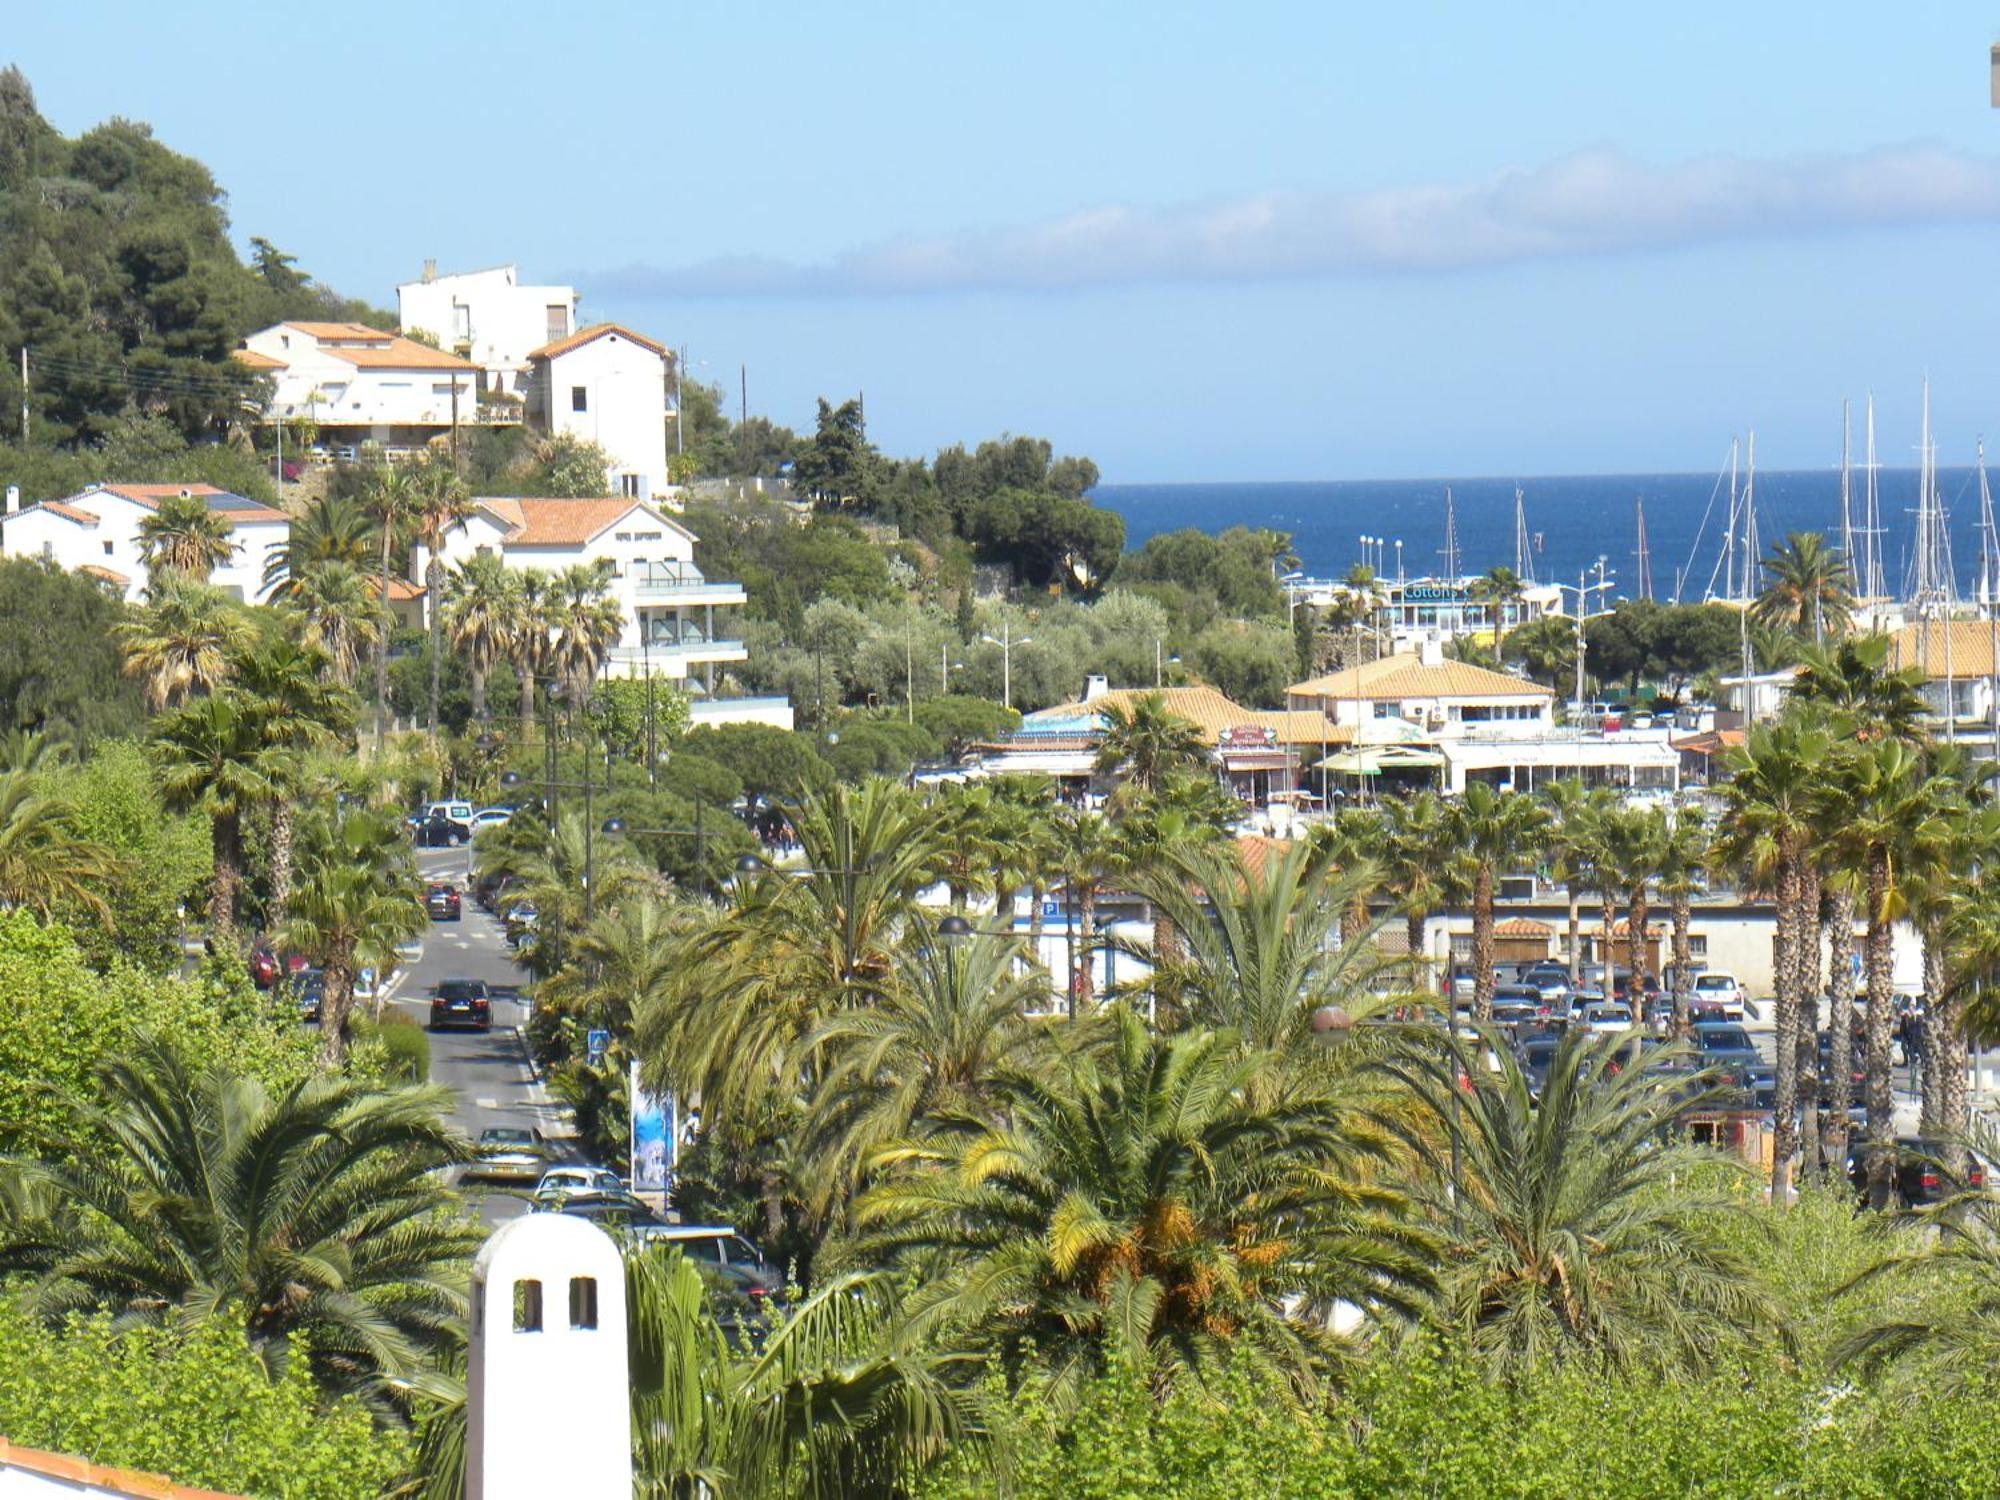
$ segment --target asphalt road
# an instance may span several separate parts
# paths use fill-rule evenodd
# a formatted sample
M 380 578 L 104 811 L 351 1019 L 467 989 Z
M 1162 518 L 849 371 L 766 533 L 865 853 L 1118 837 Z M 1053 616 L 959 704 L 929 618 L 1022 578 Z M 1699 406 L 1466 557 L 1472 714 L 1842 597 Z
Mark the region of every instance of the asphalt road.
M 420 1023 L 428 1023 L 428 999 L 441 980 L 462 977 L 483 980 L 508 997 L 495 999 L 490 1032 L 446 1031 L 431 1033 L 431 1081 L 447 1086 L 455 1096 L 453 1119 L 471 1136 L 494 1126 L 533 1127 L 552 1140 L 558 1157 L 564 1155 L 568 1126 L 563 1108 L 552 1101 L 531 1073 L 521 1029 L 527 1020 L 527 1006 L 512 994 L 528 977 L 514 962 L 498 921 L 479 908 L 467 890 L 468 850 L 418 849 L 417 867 L 427 880 L 449 880 L 463 892 L 461 920 L 430 923 L 419 959 L 404 966 L 390 982 L 390 1001 Z M 468 1182 L 467 1189 L 479 1196 L 481 1216 L 494 1225 L 525 1211 L 524 1197 L 505 1186 Z

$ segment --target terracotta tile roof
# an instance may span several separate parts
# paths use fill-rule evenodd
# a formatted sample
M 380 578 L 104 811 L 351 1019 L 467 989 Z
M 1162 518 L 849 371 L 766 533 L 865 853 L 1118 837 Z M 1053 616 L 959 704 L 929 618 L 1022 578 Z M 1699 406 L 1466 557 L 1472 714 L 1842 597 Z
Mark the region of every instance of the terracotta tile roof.
M 1440 697 L 1551 699 L 1551 690 L 1517 677 L 1467 663 L 1449 660 L 1426 666 L 1416 652 L 1402 652 L 1353 668 L 1292 685 L 1287 691 L 1289 697 L 1376 700 Z
M 476 502 L 512 528 L 503 541 L 506 546 L 575 546 L 587 543 L 637 509 L 645 509 L 649 517 L 655 514 L 640 501 L 620 496 L 588 499 L 528 498 Z
M 1722 729 L 1699 732 L 1678 740 L 1670 741 L 1672 748 L 1679 752 L 1713 757 L 1729 749 L 1743 745 L 1746 741 L 1745 731 L 1741 729 Z
M 288 522 L 289 518 L 285 512 L 207 484 L 134 484 L 120 483 L 98 486 L 99 490 L 121 496 L 150 510 L 157 510 L 161 500 L 183 494 L 204 500 L 212 513 L 229 522 Z
M 528 359 L 554 358 L 572 351 L 607 335 L 620 336 L 664 358 L 669 352 L 665 346 L 620 324 L 605 322 L 584 327 L 563 338 L 552 341 L 529 352 Z
M 88 576 L 123 587 L 129 585 L 131 580 L 128 576 L 97 564 L 85 564 L 77 570 Z
M 287 362 L 269 355 L 245 348 L 240 348 L 231 352 L 231 358 L 237 362 L 255 370 L 275 370 L 289 368 Z
M 220 1492 L 184 1486 L 156 1474 L 100 1465 L 81 1458 L 22 1447 L 0 1438 L 0 1474 L 10 1469 L 58 1481 L 70 1486 L 87 1486 L 96 1491 L 143 1500 L 242 1500 Z
M 1959 679 L 1995 675 L 1995 662 L 1991 629 L 1987 621 L 1949 621 L 1907 625 L 1891 635 L 1887 668 L 1897 670 L 1914 667 L 1921 670 L 1926 680 L 1941 681 L 1948 676 Z
M 1321 712 L 1297 710 L 1255 710 L 1240 706 L 1209 685 L 1157 688 L 1114 689 L 1088 701 L 1058 705 L 1037 714 L 1057 719 L 1099 715 L 1115 705 L 1129 711 L 1137 701 L 1157 692 L 1172 713 L 1194 724 L 1209 744 L 1218 745 L 1228 730 L 1253 726 L 1273 731 L 1278 743 L 1334 743 L 1338 733 Z
M 425 592 L 423 587 L 403 578 L 392 575 L 389 581 L 388 598 L 393 602 L 407 602 L 422 598 Z M 376 581 L 379 587 L 379 576 Z
M 360 348 L 321 345 L 321 352 L 360 368 L 373 369 L 426 369 L 476 372 L 479 367 L 457 356 L 408 339 L 398 337 L 383 345 Z
M 1234 841 L 1236 855 L 1246 874 L 1253 878 L 1261 877 L 1268 867 L 1284 858 L 1287 852 L 1296 845 L 1295 841 L 1260 835 L 1238 836 Z
M 41 509 L 76 523 L 92 527 L 99 525 L 99 518 L 90 512 L 63 501 L 47 501 L 32 509 Z
M 366 341 L 374 343 L 389 343 L 397 337 L 389 332 L 353 322 L 329 322 L 294 321 L 281 325 L 304 333 L 318 341 Z
M 1503 920 L 1495 924 L 1494 933 L 1497 938 L 1548 938 L 1553 936 L 1553 928 L 1549 925 L 1533 919 L 1516 917 Z
M 1620 918 L 1615 924 L 1612 930 L 1614 937 L 1623 936 L 1629 934 L 1629 920 Z M 1654 938 L 1662 936 L 1665 930 L 1663 926 L 1649 921 L 1645 929 L 1645 937 Z

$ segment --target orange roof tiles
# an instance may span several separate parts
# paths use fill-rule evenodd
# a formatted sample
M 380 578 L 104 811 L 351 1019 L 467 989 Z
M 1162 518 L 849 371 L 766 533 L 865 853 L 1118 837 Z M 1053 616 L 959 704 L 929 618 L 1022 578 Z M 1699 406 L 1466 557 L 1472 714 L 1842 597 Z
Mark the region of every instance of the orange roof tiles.
M 398 337 L 382 345 L 363 348 L 321 345 L 321 352 L 360 368 L 371 369 L 430 369 L 475 372 L 479 367 L 457 356 L 408 339 Z
M 1211 745 L 1218 744 L 1230 729 L 1253 726 L 1273 731 L 1278 744 L 1316 744 L 1337 742 L 1339 732 L 1321 712 L 1298 710 L 1252 710 L 1235 703 L 1212 686 L 1194 685 L 1177 687 L 1120 689 L 1108 691 L 1090 700 L 1056 706 L 1041 712 L 1055 718 L 1105 712 L 1115 705 L 1129 712 L 1137 701 L 1155 693 L 1163 699 L 1169 712 L 1194 724 Z
M 388 596 L 392 602 L 406 602 L 422 598 L 425 592 L 424 588 L 405 579 L 392 575 L 389 581 Z
M 113 483 L 96 486 L 97 489 L 120 495 L 141 504 L 156 508 L 158 500 L 184 494 L 204 498 L 230 493 L 205 483 Z
M 1497 938 L 1548 938 L 1553 936 L 1553 928 L 1549 925 L 1533 919 L 1516 917 L 1495 923 L 1494 933 Z
M 97 564 L 85 564 L 78 571 L 93 578 L 123 586 L 129 585 L 130 581 L 128 576 Z
M 639 500 L 617 497 L 579 499 L 549 498 L 519 498 L 500 501 L 479 500 L 478 505 L 513 528 L 504 540 L 507 546 L 572 546 L 586 544 L 635 510 L 645 508 Z
M 306 334 L 318 341 L 365 341 L 377 343 L 387 343 L 398 337 L 388 332 L 355 322 L 330 322 L 292 321 L 282 325 Z
M 137 1500 L 242 1500 L 220 1492 L 185 1486 L 155 1474 L 100 1465 L 81 1458 L 22 1447 L 0 1438 L 0 1474 L 9 1469 L 41 1476 L 73 1486 L 84 1486 Z
M 1426 666 L 1416 652 L 1404 652 L 1293 685 L 1287 691 L 1289 697 L 1347 698 L 1370 701 L 1407 698 L 1462 697 L 1486 699 L 1531 697 L 1546 700 L 1554 697 L 1550 690 L 1530 681 L 1468 663 L 1449 660 Z
M 554 358 L 572 351 L 607 335 L 620 336 L 664 358 L 669 352 L 665 346 L 622 325 L 606 322 L 585 327 L 563 338 L 552 341 L 529 352 L 528 359 Z
M 1995 672 L 1993 630 L 1989 622 L 1981 620 L 1906 625 L 1891 635 L 1887 667 L 1890 671 L 1917 668 L 1927 681 L 1942 681 L 1948 676 L 1959 679 L 1992 676 Z
M 90 512 L 62 501 L 44 501 L 39 508 L 79 524 L 94 527 L 99 524 L 99 518 Z
M 245 348 L 232 351 L 230 358 L 254 370 L 275 370 L 288 368 L 287 362 L 269 355 Z

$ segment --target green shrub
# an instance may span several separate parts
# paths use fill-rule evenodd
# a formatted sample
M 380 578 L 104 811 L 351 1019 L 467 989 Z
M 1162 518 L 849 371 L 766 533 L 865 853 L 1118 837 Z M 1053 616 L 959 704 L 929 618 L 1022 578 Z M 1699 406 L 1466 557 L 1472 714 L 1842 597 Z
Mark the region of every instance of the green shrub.
M 429 1078 L 430 1045 L 427 1033 L 419 1023 L 399 1011 L 385 1010 L 379 1020 L 358 1016 L 352 1024 L 353 1044 L 357 1049 L 365 1047 L 379 1056 L 378 1068 L 385 1079 L 421 1084 Z

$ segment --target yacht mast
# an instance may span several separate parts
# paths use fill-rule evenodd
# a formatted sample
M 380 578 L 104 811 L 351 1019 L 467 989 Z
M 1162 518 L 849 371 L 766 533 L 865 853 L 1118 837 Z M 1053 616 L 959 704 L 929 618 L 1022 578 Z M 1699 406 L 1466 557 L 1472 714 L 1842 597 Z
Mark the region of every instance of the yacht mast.
M 1878 500 L 1874 405 L 1871 391 L 1866 401 L 1865 470 L 1863 592 L 1866 597 L 1880 601 L 1887 593 L 1880 543 L 1882 534 Z
M 1455 514 L 1451 489 L 1447 487 L 1445 493 L 1445 542 L 1441 553 L 1444 563 L 1444 572 L 1447 579 L 1455 580 L 1460 577 L 1460 558 L 1455 523 Z
M 2000 747 L 2000 530 L 1996 529 L 1993 505 L 1984 462 L 1982 437 L 1978 446 L 1977 470 L 1980 504 L 1982 597 L 1988 624 L 1989 729 L 1994 747 Z
M 1515 512 L 1515 571 L 1522 583 L 1532 585 L 1535 581 L 1529 532 L 1526 523 L 1522 489 L 1517 485 L 1514 492 Z
M 1755 723 L 1755 688 L 1752 678 L 1753 661 L 1748 626 L 1750 601 L 1748 595 L 1751 572 L 1750 560 L 1754 555 L 1754 428 L 1748 433 L 1746 481 L 1742 498 L 1746 531 L 1745 541 L 1744 592 L 1738 599 L 1740 660 L 1744 687 L 1744 714 L 1746 727 Z
M 1724 598 L 1736 598 L 1735 558 L 1734 552 L 1737 529 L 1740 523 L 1738 477 L 1739 439 L 1732 437 L 1729 464 L 1729 511 L 1723 556 Z
M 1636 497 L 1635 501 L 1637 540 L 1637 559 L 1636 578 L 1637 598 L 1644 600 L 1653 600 L 1654 594 L 1650 555 L 1642 497 Z
M 1840 515 L 1842 556 L 1852 572 L 1856 565 L 1855 540 L 1851 501 L 1851 444 L 1850 401 L 1843 397 L 1842 410 L 1842 435 L 1840 485 Z

